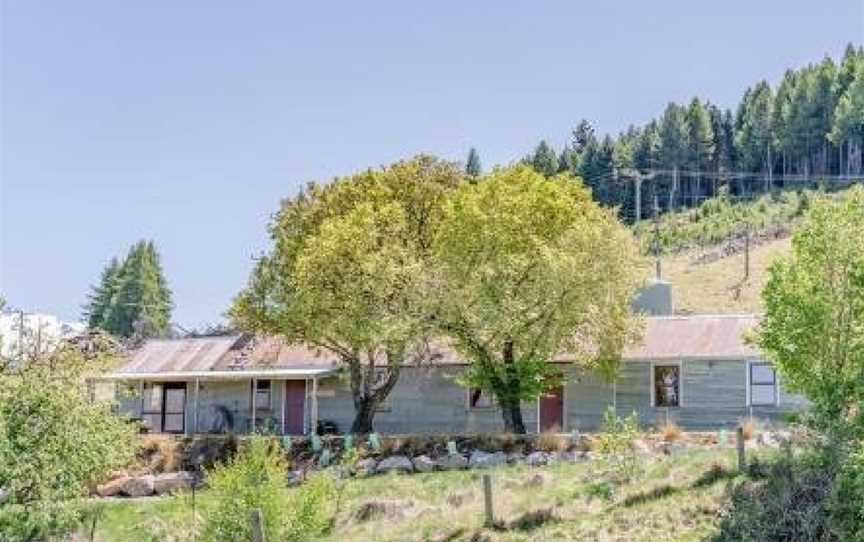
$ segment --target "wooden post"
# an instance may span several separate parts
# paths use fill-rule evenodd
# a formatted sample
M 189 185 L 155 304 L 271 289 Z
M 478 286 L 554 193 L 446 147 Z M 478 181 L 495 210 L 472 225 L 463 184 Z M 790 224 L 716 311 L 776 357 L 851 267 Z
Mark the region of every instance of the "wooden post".
M 257 404 L 256 406 L 257 386 L 257 378 L 253 378 L 252 381 L 251 408 L 251 427 L 249 433 L 256 433 L 256 412 Z
M 745 449 L 744 434 L 743 427 L 739 426 L 737 429 L 736 440 L 737 452 L 738 464 L 738 468 L 739 472 L 743 472 L 746 468 L 746 460 Z
M 195 382 L 194 409 L 194 422 L 193 435 L 199 433 L 199 406 L 200 384 L 200 378 L 195 377 Z
M 483 477 L 484 502 L 485 506 L 485 518 L 484 527 L 490 528 L 494 526 L 493 501 L 492 496 L 491 476 L 488 474 L 484 474 Z
M 746 282 L 749 278 L 750 272 L 750 230 L 748 224 L 745 228 L 745 262 L 744 279 Z
M 253 538 L 253 542 L 266 542 L 265 529 L 264 522 L 261 510 L 257 508 L 252 510 L 251 515 L 251 525 Z

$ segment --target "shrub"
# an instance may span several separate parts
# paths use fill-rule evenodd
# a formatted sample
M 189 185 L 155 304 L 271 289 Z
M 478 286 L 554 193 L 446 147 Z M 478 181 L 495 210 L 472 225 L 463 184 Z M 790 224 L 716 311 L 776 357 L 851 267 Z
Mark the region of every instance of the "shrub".
M 675 442 L 681 439 L 683 433 L 681 428 L 676 424 L 672 422 L 667 422 L 660 428 L 660 432 L 663 440 L 666 442 Z
M 544 431 L 538 435 L 536 443 L 536 448 L 541 451 L 548 452 L 555 452 L 566 451 L 570 444 L 570 440 L 568 436 L 558 434 L 551 432 Z
M 832 525 L 840 534 L 842 540 L 852 542 L 864 542 L 864 445 L 859 444 L 858 449 L 848 457 L 839 471 L 831 501 L 831 515 Z
M 218 465 L 208 473 L 208 483 L 212 497 L 209 501 L 203 535 L 203 540 L 215 542 L 252 539 L 250 518 L 253 509 L 261 509 L 268 539 L 281 540 L 285 531 L 282 516 L 289 498 L 286 485 L 287 467 L 279 449 L 272 440 L 259 436 L 252 436 L 235 457 L 227 462 Z
M 633 447 L 634 441 L 641 435 L 638 416 L 635 412 L 625 418 L 618 417 L 613 407 L 610 406 L 605 412 L 601 428 L 601 433 L 595 438 L 595 450 L 604 455 L 610 468 L 609 475 L 610 481 L 616 483 L 625 483 L 636 477 L 640 473 L 641 462 Z
M 745 441 L 752 440 L 756 435 L 758 431 L 757 427 L 757 423 L 752 418 L 748 418 L 740 423 L 742 430 L 742 434 Z
M 330 528 L 338 510 L 340 493 L 335 480 L 332 475 L 325 473 L 320 473 L 308 479 L 306 483 L 295 491 L 290 499 L 285 518 L 284 540 L 291 542 L 301 542 L 315 538 L 323 534 Z

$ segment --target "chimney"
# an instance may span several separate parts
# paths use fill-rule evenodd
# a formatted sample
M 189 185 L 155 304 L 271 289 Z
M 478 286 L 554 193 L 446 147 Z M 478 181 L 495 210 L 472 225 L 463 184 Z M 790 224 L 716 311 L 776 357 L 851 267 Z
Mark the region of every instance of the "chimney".
M 652 279 L 641 289 L 637 293 L 632 303 L 633 311 L 639 313 L 650 316 L 667 316 L 673 314 L 672 286 L 670 282 L 662 280 Z

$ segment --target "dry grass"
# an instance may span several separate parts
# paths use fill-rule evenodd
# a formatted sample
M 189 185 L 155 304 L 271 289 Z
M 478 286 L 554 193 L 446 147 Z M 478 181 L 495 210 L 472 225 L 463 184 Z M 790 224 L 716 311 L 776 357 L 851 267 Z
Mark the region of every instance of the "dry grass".
M 146 435 L 142 437 L 137 455 L 136 467 L 152 473 L 162 473 L 178 471 L 182 468 L 183 455 L 181 447 L 181 443 L 164 435 Z
M 666 442 L 676 442 L 682 439 L 683 433 L 682 429 L 676 424 L 672 422 L 666 422 L 660 429 L 661 438 Z
M 662 264 L 663 278 L 672 282 L 675 310 L 679 313 L 749 313 L 762 311 L 761 292 L 768 279 L 768 267 L 778 258 L 789 254 L 791 250 L 791 238 L 770 241 L 752 248 L 750 256 L 750 275 L 748 281 L 744 282 L 744 254 L 738 254 L 705 264 L 692 263 L 699 254 L 692 252 L 664 257 Z M 646 277 L 654 275 L 653 261 L 646 265 Z
M 740 424 L 744 440 L 747 441 L 751 440 L 755 437 L 758 432 L 758 426 L 756 422 L 751 418 L 743 420 Z
M 537 449 L 544 452 L 557 452 L 566 451 L 570 445 L 570 440 L 568 436 L 550 432 L 543 432 L 537 436 L 536 445 Z

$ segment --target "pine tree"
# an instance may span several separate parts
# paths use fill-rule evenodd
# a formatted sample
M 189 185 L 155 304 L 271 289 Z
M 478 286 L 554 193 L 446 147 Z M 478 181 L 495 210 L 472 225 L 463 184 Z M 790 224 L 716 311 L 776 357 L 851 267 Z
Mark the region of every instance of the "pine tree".
M 465 171 L 468 176 L 476 178 L 482 174 L 482 168 L 479 155 L 475 147 L 471 147 L 466 161 Z
M 535 150 L 532 161 L 532 165 L 535 170 L 547 177 L 554 176 L 558 170 L 558 157 L 552 147 L 543 139 Z
M 121 264 L 115 261 L 103 272 L 102 284 L 90 295 L 91 301 L 87 308 L 88 321 L 91 327 L 99 328 L 121 337 L 151 337 L 164 335 L 169 331 L 171 312 L 173 308 L 172 295 L 162 270 L 159 256 L 154 244 L 149 241 L 140 241 L 133 246 Z
M 99 285 L 91 287 L 92 292 L 88 296 L 88 301 L 84 308 L 84 317 L 87 321 L 88 325 L 91 329 L 100 328 L 104 326 L 117 292 L 118 286 L 118 277 L 120 269 L 120 263 L 115 256 L 103 270 L 100 279 Z
M 695 183 L 695 187 L 691 187 L 691 205 L 695 206 L 700 203 L 703 193 L 701 182 L 702 178 L 701 172 L 709 167 L 714 151 L 714 137 L 710 115 L 699 99 L 694 97 L 687 109 L 686 118 L 688 136 L 687 141 L 687 159 L 692 178 Z

